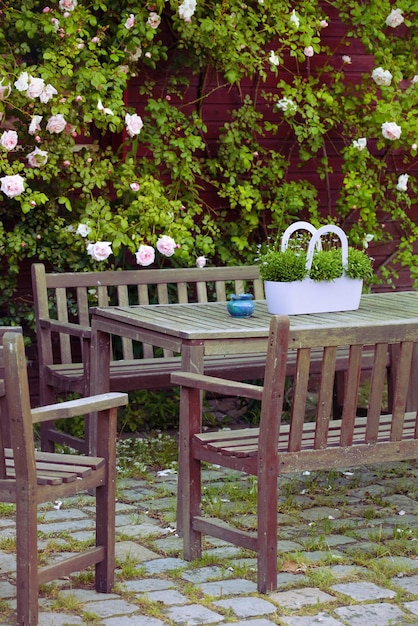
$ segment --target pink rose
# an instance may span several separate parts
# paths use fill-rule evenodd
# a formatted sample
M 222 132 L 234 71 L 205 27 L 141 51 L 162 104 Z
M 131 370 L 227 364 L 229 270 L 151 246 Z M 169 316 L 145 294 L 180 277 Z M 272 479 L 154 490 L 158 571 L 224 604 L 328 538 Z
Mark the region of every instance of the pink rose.
M 9 151 L 14 149 L 16 147 L 18 140 L 18 136 L 16 131 L 12 130 L 7 130 L 9 131 L 4 131 L 0 139 L 0 144 L 1 142 L 2 147 Z
M 10 198 L 20 195 L 24 189 L 24 178 L 19 175 L 11 175 L 0 178 L 1 185 L 0 189 L 4 194 Z
M 130 29 L 134 26 L 135 22 L 135 18 L 134 14 L 130 14 L 126 21 L 124 25 L 126 29 Z
M 2 100 L 6 99 L 9 95 L 11 91 L 11 87 L 10 84 L 7 84 L 3 85 L 3 81 L 4 79 L 3 78 L 0 82 L 0 100 Z
M 402 14 L 402 10 L 398 8 L 397 9 L 393 9 L 386 19 L 386 24 L 391 27 L 395 28 L 404 22 L 404 18 Z
M 49 118 L 46 128 L 50 133 L 61 133 L 66 127 L 66 122 L 64 118 L 63 114 L 57 114 Z
M 314 55 L 314 51 L 312 46 L 308 46 L 304 48 L 304 53 L 306 57 L 312 57 Z
M 386 122 L 382 124 L 382 134 L 385 139 L 388 139 L 393 141 L 399 139 L 402 131 L 401 127 L 394 122 Z
M 140 187 L 140 185 L 136 182 L 134 182 L 130 184 L 130 188 L 135 192 L 139 191 Z
M 94 260 L 98 261 L 102 261 L 107 259 L 112 253 L 111 242 L 98 242 L 94 243 L 89 243 L 87 247 L 87 252 Z
M 148 266 L 152 264 L 155 259 L 155 251 L 152 246 L 148 245 L 141 244 L 138 250 L 135 255 L 137 264 L 144 266 Z
M 33 151 L 27 155 L 28 162 L 30 167 L 37 168 L 35 167 L 40 167 L 46 164 L 48 160 L 48 152 L 40 149 L 36 147 L 34 151 Z
M 165 256 L 169 257 L 173 255 L 176 247 L 178 247 L 173 238 L 166 235 L 162 235 L 158 240 L 156 246 L 158 251 Z
M 59 8 L 63 11 L 70 11 L 74 10 L 77 5 L 77 0 L 59 0 Z
M 147 22 L 147 25 L 154 29 L 158 27 L 161 21 L 161 17 L 156 13 L 152 11 L 149 15 Z
M 136 114 L 132 114 L 126 113 L 125 118 L 126 129 L 129 136 L 132 137 L 139 134 L 143 126 L 143 122 L 140 116 Z

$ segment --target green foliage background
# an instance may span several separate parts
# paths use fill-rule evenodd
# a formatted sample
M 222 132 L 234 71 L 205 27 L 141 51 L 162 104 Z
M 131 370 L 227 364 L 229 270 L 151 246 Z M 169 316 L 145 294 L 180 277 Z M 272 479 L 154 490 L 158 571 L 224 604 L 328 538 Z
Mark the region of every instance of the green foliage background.
M 54 269 L 79 271 L 99 267 L 129 267 L 140 243 L 153 244 L 162 233 L 172 236 L 180 246 L 169 264 L 192 265 L 201 254 L 214 263 L 253 263 L 258 245 L 300 217 L 319 223 L 319 193 L 304 175 L 305 167 L 314 168 L 326 185 L 334 172 L 328 153 L 337 151 L 342 160 L 342 184 L 334 207 L 330 201 L 323 217 L 350 229 L 350 243 L 361 246 L 366 233 L 372 233 L 379 242 L 389 237 L 384 222 L 395 219 L 401 232 L 401 243 L 386 265 L 379 267 L 379 279 L 389 281 L 399 263 L 409 268 L 416 282 L 418 273 L 413 247 L 418 235 L 417 225 L 411 220 L 411 208 L 417 204 L 418 82 L 418 1 L 400 0 L 395 5 L 387 0 L 306 0 L 199 1 L 189 23 L 179 18 L 179 1 L 149 3 L 121 0 L 81 0 L 68 12 L 57 3 L 37 0 L 0 0 L 0 85 L 12 85 L 11 92 L 0 103 L 0 129 L 17 129 L 20 149 L 10 152 L 0 147 L 0 176 L 19 174 L 26 179 L 25 193 L 11 199 L 0 193 L 0 302 L 7 303 L 12 320 L 31 315 L 13 304 L 17 277 L 24 259 L 47 261 Z M 256 85 L 222 126 L 216 147 L 210 144 L 203 114 L 206 100 L 214 89 L 244 91 L 249 79 Z M 355 39 L 374 60 L 374 66 L 391 71 L 391 85 L 378 86 L 367 71 L 355 82 L 346 78 L 345 46 Z M 23 71 L 53 85 L 59 93 L 46 104 L 28 98 L 12 86 Z M 140 134 L 131 138 L 124 131 L 125 112 L 135 113 L 126 103 L 127 88 L 133 77 L 138 88 L 144 126 Z M 39 147 L 48 152 L 48 162 L 40 168 L 29 168 L 25 157 L 37 145 L 27 129 L 34 113 L 43 116 Z M 111 241 L 114 255 L 98 265 L 86 253 L 87 241 Z M 325 30 L 334 28 L 336 11 L 349 30 L 333 51 L 322 43 Z M 47 118 L 58 113 L 63 114 L 72 132 L 53 134 L 44 131 Z M 395 121 L 403 131 L 398 141 L 383 139 L 381 124 Z M 396 28 L 386 25 L 386 18 L 395 7 L 402 10 L 405 22 Z M 201 95 L 189 103 L 189 84 L 198 77 Z M 410 174 L 407 192 L 396 189 L 399 174 Z M 92 228 L 87 238 L 74 234 L 80 222 Z M 352 142 L 366 136 L 368 149 L 359 151 Z M 202 189 L 214 191 L 218 206 L 210 204 Z M 151 12 L 162 18 L 156 29 L 148 23 Z M 284 97 L 293 103 L 285 111 L 276 106 Z M 134 27 L 125 27 L 128 16 L 134 15 Z M 297 177 L 290 175 L 295 162 L 301 174 Z M 280 139 L 291 139 L 290 153 Z M 208 81 L 216 71 L 216 88 Z M 305 56 L 306 47 L 311 47 L 314 57 Z M 98 99 L 111 114 L 98 109 Z M 139 183 L 139 191 L 132 191 L 131 183 Z M 272 50 L 279 64 L 269 61 Z M 299 24 L 289 18 L 295 10 Z

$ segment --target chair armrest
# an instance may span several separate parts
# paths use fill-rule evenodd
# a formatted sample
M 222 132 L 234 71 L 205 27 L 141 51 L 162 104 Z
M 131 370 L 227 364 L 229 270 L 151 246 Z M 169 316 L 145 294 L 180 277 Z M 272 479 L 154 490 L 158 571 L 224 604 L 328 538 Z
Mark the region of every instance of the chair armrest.
M 91 338 L 91 328 L 87 326 L 82 326 L 78 324 L 67 322 L 63 322 L 58 320 L 41 318 L 39 322 L 40 327 L 44 329 L 48 329 L 55 332 L 59 332 L 82 338 Z
M 262 399 L 263 387 L 247 383 L 239 382 L 206 375 L 183 372 L 177 373 L 172 373 L 170 378 L 172 383 L 186 387 L 210 391 L 225 395 L 233 395 L 245 397 L 258 400 Z
M 122 406 L 128 404 L 128 394 L 113 392 L 63 402 L 36 408 L 31 411 L 33 423 L 37 423 L 50 420 L 65 419 L 87 414 L 87 413 L 106 410 L 112 408 Z

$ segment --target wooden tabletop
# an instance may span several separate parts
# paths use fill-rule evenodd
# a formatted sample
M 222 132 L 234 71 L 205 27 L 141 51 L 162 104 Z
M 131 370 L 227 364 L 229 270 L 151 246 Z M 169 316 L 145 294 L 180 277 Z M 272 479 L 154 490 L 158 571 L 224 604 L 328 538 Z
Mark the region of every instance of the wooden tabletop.
M 108 323 L 115 323 L 115 330 L 118 325 L 136 326 L 154 332 L 185 340 L 202 339 L 233 339 L 249 337 L 267 337 L 271 315 L 267 312 L 266 301 L 256 301 L 254 314 L 247 318 L 236 318 L 229 315 L 226 308 L 226 303 L 201 303 L 115 307 L 96 307 L 91 309 L 99 329 L 102 323 L 109 328 Z M 362 296 L 359 309 L 355 311 L 339 312 L 290 316 L 291 329 L 297 330 L 317 328 L 322 330 L 328 328 L 376 326 L 382 324 L 418 321 L 418 293 L 410 291 L 367 294 Z

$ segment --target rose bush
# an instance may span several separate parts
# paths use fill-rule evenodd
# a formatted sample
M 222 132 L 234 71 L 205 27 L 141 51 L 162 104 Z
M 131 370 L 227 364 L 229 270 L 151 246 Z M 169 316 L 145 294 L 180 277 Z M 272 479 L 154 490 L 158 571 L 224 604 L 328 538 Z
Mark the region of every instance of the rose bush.
M 316 219 L 320 210 L 350 233 L 352 243 L 362 244 L 364 233 L 374 233 L 374 241 L 388 241 L 387 219 L 395 221 L 400 231 L 400 244 L 388 262 L 377 269 L 380 278 L 387 281 L 401 263 L 417 278 L 418 272 L 413 243 L 418 237 L 417 226 L 411 218 L 411 208 L 417 204 L 418 85 L 416 7 L 407 2 L 360 3 L 356 0 L 310 0 L 298 2 L 260 0 L 244 4 L 169 0 L 147 4 L 122 0 L 60 0 L 47 4 L 38 0 L 7 0 L 1 4 L 0 57 L 0 290 L 12 318 L 16 318 L 13 296 L 19 270 L 24 259 L 41 259 L 57 270 L 118 267 L 177 264 L 253 262 L 258 244 L 297 218 Z M 216 90 L 239 94 L 239 103 L 226 113 L 215 141 L 205 122 L 205 104 Z M 348 26 L 345 36 L 333 47 L 323 41 L 338 21 Z M 370 71 L 357 66 L 356 47 L 361 45 L 370 59 Z M 338 193 L 331 186 L 336 157 L 340 171 Z M 325 189 L 321 193 L 312 183 L 312 171 Z M 347 78 L 348 68 L 357 74 L 356 81 Z M 190 89 L 193 79 L 198 86 L 197 94 Z

